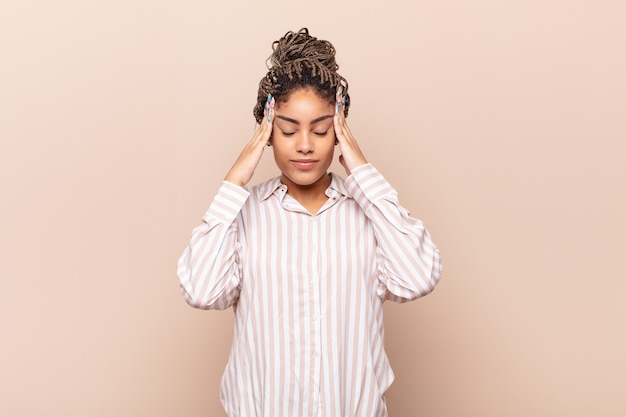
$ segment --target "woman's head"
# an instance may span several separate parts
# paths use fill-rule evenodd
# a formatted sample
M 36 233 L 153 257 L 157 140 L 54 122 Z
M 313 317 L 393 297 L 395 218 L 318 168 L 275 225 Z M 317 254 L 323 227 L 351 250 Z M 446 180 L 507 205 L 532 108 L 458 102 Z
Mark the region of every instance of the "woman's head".
M 337 89 L 342 86 L 345 99 L 345 115 L 347 116 L 350 103 L 347 80 L 337 73 L 338 67 L 335 58 L 335 49 L 330 42 L 310 36 L 307 29 L 304 28 L 297 32 L 289 32 L 273 43 L 273 52 L 269 59 L 269 70 L 265 77 L 260 81 L 257 100 L 253 113 L 257 122 L 261 123 L 268 94 L 272 94 L 276 101 L 277 105 L 288 100 L 292 93 L 301 89 L 311 89 L 321 98 L 327 100 L 334 105 Z

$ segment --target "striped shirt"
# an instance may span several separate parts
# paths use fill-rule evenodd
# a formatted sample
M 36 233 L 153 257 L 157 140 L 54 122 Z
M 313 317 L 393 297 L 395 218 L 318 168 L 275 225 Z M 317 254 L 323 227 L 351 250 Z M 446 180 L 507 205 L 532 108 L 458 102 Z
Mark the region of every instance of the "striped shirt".
M 230 354 L 222 379 L 220 399 L 228 415 L 234 417 L 357 417 L 387 417 L 385 394 L 394 377 L 384 349 L 383 304 L 385 300 L 404 302 L 428 294 L 440 279 L 441 268 L 439 252 L 421 221 L 412 217 L 399 205 L 397 193 L 370 163 L 357 168 L 344 180 L 332 173 L 326 194 L 328 198 L 317 214 L 312 215 L 290 196 L 278 177 L 248 189 L 224 181 L 199 226 L 194 229 L 190 243 L 179 260 L 178 271 L 182 294 L 191 306 L 203 309 L 224 309 L 232 306 L 235 314 L 234 334 Z

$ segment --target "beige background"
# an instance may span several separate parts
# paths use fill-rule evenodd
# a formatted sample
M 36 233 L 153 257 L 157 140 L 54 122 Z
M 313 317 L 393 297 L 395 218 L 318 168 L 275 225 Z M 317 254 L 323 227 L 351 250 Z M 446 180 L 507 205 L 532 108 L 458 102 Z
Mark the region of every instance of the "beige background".
M 143 0 L 47 1 L 21 0 L 0 5 L 0 331 L 0 416 L 223 416 L 217 389 L 230 344 L 232 312 L 204 312 L 191 309 L 178 294 L 176 261 L 230 165 L 254 130 L 252 109 L 272 40 L 307 25 L 313 34 L 336 44 L 341 71 L 349 81 L 353 103 L 349 121 L 367 156 L 399 190 L 402 203 L 427 224 L 443 255 L 444 278 L 433 294 L 409 305 L 386 305 L 387 349 L 398 378 L 388 393 L 390 416 L 466 417 L 626 416 L 626 341 L 625 328 L 626 173 L 624 157 L 626 133 L 626 3 L 622 1 L 479 1 L 353 2 L 232 2 Z M 266 155 L 253 182 L 277 175 L 270 155 Z

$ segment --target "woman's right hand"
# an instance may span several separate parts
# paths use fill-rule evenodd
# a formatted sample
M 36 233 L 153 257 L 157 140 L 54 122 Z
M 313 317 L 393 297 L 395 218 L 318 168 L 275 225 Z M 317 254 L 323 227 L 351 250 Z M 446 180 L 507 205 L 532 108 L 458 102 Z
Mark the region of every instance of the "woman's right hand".
M 250 181 L 261 158 L 265 147 L 269 145 L 273 125 L 275 98 L 270 94 L 266 103 L 264 113 L 264 117 L 256 131 L 252 139 L 245 147 L 226 176 L 225 180 L 240 186 L 244 186 Z

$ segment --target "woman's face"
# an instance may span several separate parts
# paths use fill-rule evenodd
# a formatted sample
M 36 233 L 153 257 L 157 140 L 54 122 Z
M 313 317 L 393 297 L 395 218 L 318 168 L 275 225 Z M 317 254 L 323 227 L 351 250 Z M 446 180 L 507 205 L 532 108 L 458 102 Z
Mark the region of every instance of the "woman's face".
M 273 148 L 275 161 L 282 173 L 282 180 L 289 188 L 303 189 L 316 188 L 310 186 L 321 185 L 325 190 L 330 180 L 326 174 L 334 156 L 335 138 L 333 121 L 334 117 L 334 104 L 322 99 L 314 90 L 302 88 L 293 92 L 286 102 L 276 103 L 271 142 Z

